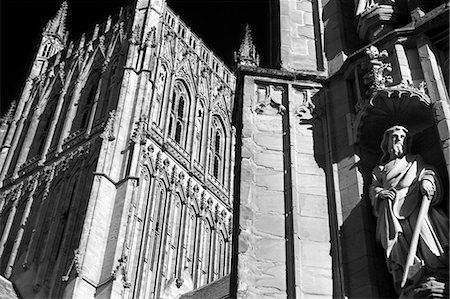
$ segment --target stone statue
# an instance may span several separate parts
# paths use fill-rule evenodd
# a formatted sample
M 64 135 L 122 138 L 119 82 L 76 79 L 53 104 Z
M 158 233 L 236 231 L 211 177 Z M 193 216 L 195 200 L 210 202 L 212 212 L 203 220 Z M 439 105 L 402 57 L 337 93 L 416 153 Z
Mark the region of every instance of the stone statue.
M 383 245 L 388 268 L 393 277 L 395 287 L 401 298 L 418 298 L 433 297 L 433 294 L 439 297 L 448 292 L 449 219 L 443 212 L 436 208 L 437 204 L 442 201 L 443 194 L 440 180 L 435 170 L 424 162 L 421 156 L 409 154 L 411 139 L 406 128 L 398 125 L 390 128 L 385 131 L 381 145 L 383 153 L 381 164 L 373 169 L 373 180 L 369 190 L 374 213 L 377 218 L 376 239 Z

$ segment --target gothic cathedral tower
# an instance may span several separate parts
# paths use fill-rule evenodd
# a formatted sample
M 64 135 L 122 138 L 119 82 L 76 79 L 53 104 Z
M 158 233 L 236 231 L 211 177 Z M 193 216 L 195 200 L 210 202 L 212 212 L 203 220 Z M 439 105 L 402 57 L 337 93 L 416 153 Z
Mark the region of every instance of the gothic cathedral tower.
M 137 0 L 74 41 L 68 41 L 65 25 L 69 5 L 64 2 L 54 18 L 46 26 L 32 67 L 20 99 L 3 119 L 0 129 L 0 274 L 11 281 L 22 298 L 161 298 L 189 291 L 221 278 L 230 272 L 231 243 L 230 233 L 232 194 L 231 170 L 234 162 L 233 142 L 235 135 L 231 122 L 235 80 L 233 74 L 183 22 L 160 0 Z

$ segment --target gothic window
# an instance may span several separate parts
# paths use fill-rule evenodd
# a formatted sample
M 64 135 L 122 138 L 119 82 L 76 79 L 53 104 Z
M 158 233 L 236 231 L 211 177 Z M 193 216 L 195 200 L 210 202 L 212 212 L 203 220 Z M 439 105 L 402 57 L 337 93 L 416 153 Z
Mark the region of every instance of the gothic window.
M 212 228 L 208 219 L 203 219 L 203 230 L 201 238 L 202 238 L 202 245 L 201 260 L 201 270 L 199 274 L 200 276 L 198 282 L 199 280 L 199 286 L 202 286 L 208 283 L 209 269 L 210 262 L 211 244 L 212 232 Z
M 170 115 L 169 116 L 169 124 L 168 131 L 169 135 L 175 142 L 184 147 L 186 143 L 186 134 L 188 122 L 188 118 L 189 104 L 190 103 L 189 96 L 187 90 L 185 86 L 182 82 L 178 81 L 175 84 L 174 89 L 172 94 Z
M 223 184 L 224 178 L 224 169 L 225 147 L 225 132 L 224 127 L 222 122 L 218 116 L 214 116 L 213 119 L 211 133 L 210 154 L 210 159 L 211 167 L 210 171 L 213 177 L 215 177 L 219 182 Z
M 155 188 L 154 198 L 155 196 L 154 203 L 155 203 L 150 220 L 152 223 L 150 245 L 149 252 L 149 256 L 148 260 L 150 264 L 151 277 L 151 281 L 150 285 L 154 287 L 153 291 L 155 295 L 159 291 L 157 283 L 158 275 L 162 275 L 160 260 L 161 259 L 160 255 L 161 251 L 164 247 L 163 240 L 165 239 L 162 235 L 164 228 L 166 220 L 165 215 L 167 196 L 166 189 L 160 181 Z
M 92 111 L 92 107 L 95 101 L 101 74 L 99 68 L 98 70 L 93 71 L 86 83 L 82 91 L 77 107 L 77 113 L 73 121 L 71 132 L 75 132 L 78 130 L 87 128 L 90 117 Z
M 49 133 L 50 127 L 54 114 L 58 100 L 59 96 L 56 92 L 49 99 L 46 105 L 44 110 L 39 117 L 39 121 L 35 135 L 30 150 L 28 154 L 28 159 L 29 159 L 39 154 L 41 154 L 44 148 L 47 137 Z
M 100 113 L 96 116 L 96 120 L 106 115 L 106 112 L 108 108 L 110 100 L 111 94 L 113 94 L 114 89 L 116 82 L 117 77 L 118 59 L 116 58 L 111 64 L 107 82 L 106 87 L 104 91 L 104 95 L 103 100 L 101 104 L 101 109 L 99 109 Z

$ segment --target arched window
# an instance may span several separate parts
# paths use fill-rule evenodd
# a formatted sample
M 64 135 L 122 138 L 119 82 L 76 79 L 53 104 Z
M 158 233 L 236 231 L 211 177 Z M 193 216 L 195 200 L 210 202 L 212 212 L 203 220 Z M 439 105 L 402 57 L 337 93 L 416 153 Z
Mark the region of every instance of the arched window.
M 211 132 L 210 155 L 210 172 L 219 182 L 223 184 L 224 180 L 224 169 L 225 147 L 225 130 L 223 124 L 221 120 L 218 116 L 214 116 L 213 118 Z
M 189 106 L 190 100 L 188 92 L 185 86 L 181 81 L 177 81 L 174 86 L 171 102 L 171 108 L 169 118 L 168 135 L 173 139 L 181 146 L 185 147 L 186 143 L 186 134 L 188 123 L 188 116 Z
M 71 132 L 74 132 L 81 129 L 85 129 L 87 127 L 92 111 L 92 107 L 95 101 L 101 73 L 99 69 L 92 71 L 82 91 L 78 104 L 77 113 L 73 121 Z

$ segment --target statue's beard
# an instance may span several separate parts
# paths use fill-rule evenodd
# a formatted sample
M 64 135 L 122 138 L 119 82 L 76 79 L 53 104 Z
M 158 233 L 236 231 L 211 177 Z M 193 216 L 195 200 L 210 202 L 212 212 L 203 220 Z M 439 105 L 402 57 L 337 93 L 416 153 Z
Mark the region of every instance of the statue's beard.
M 404 147 L 404 145 L 400 143 L 395 143 L 397 144 L 393 144 L 391 152 L 394 156 L 394 157 L 399 158 L 403 156 L 405 152 Z

